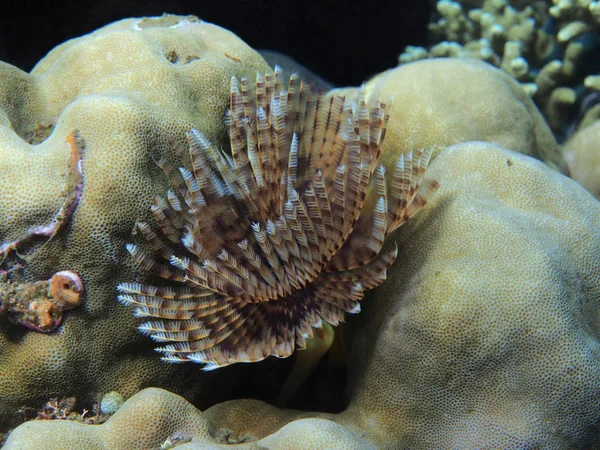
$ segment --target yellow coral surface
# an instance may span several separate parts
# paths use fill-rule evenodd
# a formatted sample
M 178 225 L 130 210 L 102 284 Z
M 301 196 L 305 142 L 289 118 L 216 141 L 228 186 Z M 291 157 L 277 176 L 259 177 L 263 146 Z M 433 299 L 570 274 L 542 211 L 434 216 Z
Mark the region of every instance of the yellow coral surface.
M 473 142 L 448 147 L 431 165 L 429 175 L 440 181 L 440 189 L 429 204 L 394 235 L 401 250 L 385 284 L 371 293 L 362 313 L 349 323 L 356 329 L 349 341 L 349 407 L 339 415 L 281 410 L 257 400 L 228 401 L 200 413 L 178 397 L 158 390 L 145 390 L 130 400 L 106 423 L 96 427 L 58 421 L 30 422 L 18 427 L 8 439 L 6 449 L 60 448 L 56 442 L 76 448 L 157 448 L 173 435 L 188 438 L 181 448 L 205 449 L 222 447 L 286 449 L 337 448 L 435 449 L 444 448 L 599 448 L 598 424 L 600 419 L 600 327 L 600 204 L 579 185 L 536 160 L 489 143 Z
M 162 364 L 153 351 L 151 342 L 136 331 L 136 321 L 127 309 L 116 301 L 115 285 L 121 279 L 144 279 L 124 249 L 136 220 L 150 220 L 151 196 L 166 190 L 168 181 L 156 163 L 161 157 L 173 162 L 172 141 L 182 142 L 190 128 L 200 129 L 215 142 L 223 142 L 225 131 L 223 120 L 229 101 L 230 76 L 254 76 L 257 71 L 264 72 L 270 68 L 260 56 L 231 32 L 193 17 L 166 16 L 153 18 L 123 20 L 58 46 L 28 74 L 4 63 L 0 70 L 0 243 L 12 242 L 32 229 L 50 223 L 68 195 L 70 151 L 66 136 L 78 129 L 82 144 L 83 195 L 73 215 L 53 239 L 34 238 L 7 255 L 2 266 L 13 276 L 29 280 L 47 279 L 58 270 L 71 270 L 82 276 L 86 289 L 81 308 L 67 313 L 62 327 L 46 335 L 3 323 L 0 329 L 0 416 L 18 418 L 17 407 L 38 405 L 52 396 L 75 396 L 82 401 L 95 400 L 99 394 L 115 390 L 127 397 L 147 385 L 161 385 L 179 391 L 185 382 L 190 396 L 200 391 L 223 395 L 227 390 L 205 389 L 214 377 L 199 377 L 191 386 L 187 378 L 198 369 Z
M 564 157 L 569 166 L 571 176 L 598 199 L 600 199 L 600 121 L 599 119 L 588 126 L 577 131 L 565 144 L 563 150 Z
M 367 82 L 365 88 L 367 98 L 393 98 L 393 106 L 383 147 L 383 161 L 387 167 L 397 152 L 405 153 L 414 148 L 425 148 L 436 147 L 433 158 L 447 145 L 476 140 L 496 143 L 504 147 L 539 159 L 563 173 L 568 171 L 560 153 L 558 145 L 543 118 L 527 94 L 510 76 L 488 64 L 477 60 L 441 58 L 415 62 L 383 72 Z

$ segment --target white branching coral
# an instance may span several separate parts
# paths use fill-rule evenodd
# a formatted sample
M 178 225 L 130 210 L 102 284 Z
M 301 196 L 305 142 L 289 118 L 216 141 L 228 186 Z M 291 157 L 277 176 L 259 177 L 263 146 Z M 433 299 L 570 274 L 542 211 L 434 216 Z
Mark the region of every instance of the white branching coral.
M 423 179 L 431 151 L 416 150 L 400 157 L 388 174 L 378 163 L 389 112 L 389 104 L 367 105 L 362 94 L 352 103 L 339 96 L 322 96 L 292 74 L 286 90 L 280 68 L 273 73 L 258 76 L 254 90 L 247 79 L 232 79 L 230 112 L 226 116 L 231 148 L 230 155 L 217 148 L 197 129 L 189 133 L 189 149 L 178 151 L 185 165 L 176 172 L 164 161 L 158 162 L 174 185 L 165 198 L 155 196 L 152 211 L 161 233 L 155 233 L 150 225 L 141 222 L 137 227 L 152 252 L 145 252 L 140 246 L 128 245 L 128 250 L 143 268 L 168 281 L 159 286 L 125 283 L 118 285 L 120 302 L 135 306 L 135 316 L 154 319 L 140 325 L 140 330 L 166 345 L 158 349 L 167 362 L 193 361 L 205 364 L 205 371 L 238 362 L 256 362 L 269 356 L 288 357 L 312 335 L 312 327 L 320 327 L 323 319 L 334 326 L 344 319 L 345 313 L 358 313 L 364 292 L 381 284 L 397 253 L 395 246 L 383 251 L 384 239 L 420 209 L 438 184 Z

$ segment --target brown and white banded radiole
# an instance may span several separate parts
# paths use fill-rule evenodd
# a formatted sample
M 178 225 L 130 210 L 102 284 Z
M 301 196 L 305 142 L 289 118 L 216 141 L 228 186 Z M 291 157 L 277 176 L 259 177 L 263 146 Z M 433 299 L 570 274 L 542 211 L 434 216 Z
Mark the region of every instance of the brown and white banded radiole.
M 130 243 L 128 250 L 143 268 L 168 281 L 156 286 L 133 283 L 119 284 L 120 302 L 135 306 L 135 316 L 154 319 L 141 325 L 139 330 L 168 345 L 158 348 L 167 362 L 193 361 L 205 364 L 205 371 L 234 363 L 259 361 L 269 356 L 288 357 L 312 335 L 312 327 L 320 327 L 323 320 L 336 326 L 346 313 L 358 313 L 364 292 L 381 284 L 397 254 L 396 247 L 383 251 L 384 239 L 420 209 L 437 186 L 437 182 L 422 180 L 431 152 L 420 149 L 399 157 L 388 173 L 378 163 L 390 106 L 383 103 L 367 105 L 362 92 L 353 102 L 339 96 L 322 96 L 293 74 L 285 90 L 282 72 L 278 67 L 274 72 L 258 77 L 254 87 L 245 79 L 232 78 L 230 106 L 226 119 L 232 148 L 229 154 L 216 147 L 197 129 L 188 133 L 189 149 L 180 152 L 184 167 L 175 170 L 163 161 L 158 162 L 174 185 L 165 198 L 156 196 L 151 207 L 159 232 L 144 222 L 136 226 L 147 242 L 149 253 Z

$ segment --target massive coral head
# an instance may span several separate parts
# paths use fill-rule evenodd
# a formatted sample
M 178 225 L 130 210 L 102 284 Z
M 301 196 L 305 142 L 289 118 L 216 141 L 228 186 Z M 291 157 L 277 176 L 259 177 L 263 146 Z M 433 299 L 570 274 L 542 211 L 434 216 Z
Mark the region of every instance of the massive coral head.
M 220 150 L 197 129 L 188 133 L 189 148 L 178 150 L 184 166 L 175 171 L 164 161 L 158 161 L 174 186 L 164 198 L 156 195 L 151 208 L 160 233 L 144 222 L 136 225 L 147 246 L 128 245 L 128 250 L 144 269 L 168 281 L 156 286 L 122 282 L 118 287 L 120 302 L 135 306 L 135 316 L 155 319 L 140 325 L 140 330 L 160 342 L 170 343 L 158 349 L 167 362 L 195 361 L 205 364 L 205 371 L 238 362 L 256 362 L 269 356 L 286 357 L 305 344 L 305 339 L 312 336 L 312 327 L 320 327 L 323 320 L 336 326 L 347 313 L 358 313 L 364 292 L 381 284 L 397 253 L 396 247 L 382 251 L 385 238 L 420 209 L 437 186 L 435 181 L 422 181 L 431 151 L 419 150 L 400 156 L 389 174 L 378 163 L 390 106 L 382 102 L 368 106 L 362 93 L 353 102 L 339 96 L 324 96 L 292 74 L 285 89 L 282 71 L 277 67 L 273 73 L 257 76 L 255 87 L 245 78 L 232 78 L 230 106 L 226 119 L 230 139 L 231 153 Z

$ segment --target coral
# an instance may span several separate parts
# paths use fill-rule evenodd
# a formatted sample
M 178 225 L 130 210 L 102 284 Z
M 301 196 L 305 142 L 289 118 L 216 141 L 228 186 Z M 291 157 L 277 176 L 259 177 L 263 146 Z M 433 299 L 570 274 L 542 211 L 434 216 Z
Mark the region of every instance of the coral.
M 584 82 L 586 89 L 586 93 L 581 102 L 579 110 L 577 114 L 577 120 L 574 121 L 570 130 L 569 137 L 575 130 L 581 130 L 600 119 L 600 75 L 587 76 Z
M 131 398 L 104 424 L 91 427 L 76 421 L 30 421 L 23 424 L 10 435 L 6 446 L 21 449 L 33 448 L 58 449 L 70 448 L 100 449 L 146 449 L 157 448 L 178 431 L 184 436 L 209 435 L 208 422 L 203 419 L 198 411 L 183 398 L 159 389 L 145 389 Z M 45 437 L 32 438 L 28 432 L 44 428 Z M 53 430 L 60 429 L 62 434 L 54 438 Z M 64 423 L 63 427 L 55 427 L 59 423 Z M 43 438 L 43 443 L 38 439 Z
M 2 263 L 11 252 L 17 252 L 19 248 L 23 246 L 36 238 L 45 237 L 48 241 L 54 238 L 68 222 L 79 203 L 81 197 L 83 186 L 82 161 L 81 157 L 82 143 L 75 130 L 68 135 L 67 140 L 69 145 L 70 153 L 66 179 L 67 183 L 64 189 L 64 193 L 65 197 L 62 205 L 50 222 L 44 225 L 31 227 L 23 234 L 14 240 L 0 244 L 0 254 Z
M 563 148 L 563 155 L 569 166 L 571 177 L 578 182 L 593 195 L 600 200 L 600 149 L 598 144 L 600 141 L 600 120 L 596 120 L 595 122 L 577 131 L 565 144 Z
M 27 422 L 16 429 L 9 437 L 5 448 L 23 450 L 43 448 L 47 450 L 70 448 L 85 448 L 90 450 L 117 449 L 145 449 L 156 448 L 203 449 L 245 448 L 249 449 L 266 448 L 277 450 L 361 449 L 370 450 L 375 448 L 341 426 L 330 421 L 317 418 L 307 418 L 294 421 L 286 425 L 286 419 L 269 417 L 275 411 L 258 401 L 249 401 L 257 409 L 246 419 L 259 418 L 259 413 L 265 413 L 265 421 L 261 424 L 271 430 L 277 424 L 276 433 L 257 442 L 245 441 L 244 437 L 232 435 L 222 429 L 215 429 L 209 411 L 202 413 L 181 397 L 160 389 L 148 388 L 131 397 L 105 424 L 93 427 L 72 421 L 45 421 Z M 246 422 L 257 425 L 253 420 L 242 420 L 239 424 Z M 289 415 L 281 414 L 289 420 L 298 414 Z
M 553 5 L 549 8 L 549 12 L 560 24 L 558 37 L 562 41 L 566 41 L 592 30 L 600 30 L 600 2 L 596 0 L 552 0 Z
M 427 207 L 396 235 L 400 250 L 398 261 L 406 261 L 391 271 L 387 282 L 378 289 L 357 318 L 351 389 L 356 393 L 346 414 L 366 419 L 370 412 L 379 419 L 370 422 L 364 438 L 382 447 L 394 448 L 393 437 L 406 448 L 451 448 L 457 446 L 476 448 L 594 448 L 599 445 L 600 393 L 600 308 L 600 204 L 577 184 L 536 161 L 488 143 L 466 143 L 446 148 L 430 167 L 429 175 L 440 181 L 440 188 Z M 411 430 L 428 430 L 415 436 Z
M 500 68 L 522 83 L 561 140 L 567 135 L 572 117 L 585 96 L 584 79 L 600 70 L 595 53 L 600 47 L 600 3 L 594 0 L 565 0 L 541 1 L 500 0 L 458 1 L 440 0 L 435 5 L 435 13 L 429 26 L 432 36 L 431 48 L 408 46 L 398 59 L 401 64 L 427 58 L 450 57 L 481 59 Z
M 525 80 L 529 70 L 528 58 L 535 54 L 538 30 L 545 21 L 548 14 L 543 1 L 527 2 L 507 0 L 457 1 L 441 0 L 436 3 L 432 20 L 428 27 L 431 33 L 432 48 L 408 46 L 399 58 L 399 63 L 405 63 L 431 57 L 468 57 L 480 59 L 502 68 L 517 79 Z
M 381 284 L 395 259 L 396 249 L 380 252 L 386 237 L 416 213 L 438 186 L 434 181 L 422 183 L 431 151 L 418 151 L 396 155 L 388 177 L 379 161 L 390 106 L 378 102 L 368 107 L 361 93 L 353 103 L 336 96 L 323 97 L 292 74 L 287 91 L 283 89 L 283 73 L 278 69 L 257 79 L 254 93 L 249 93 L 249 80 L 232 78 L 231 108 L 227 115 L 231 147 L 230 158 L 194 129 L 189 135 L 189 151 L 181 151 L 185 165 L 177 173 L 163 161 L 158 162 L 172 181 L 173 188 L 165 198 L 155 197 L 152 213 L 161 231 L 160 238 L 146 222 L 136 227 L 154 253 L 153 257 L 134 244 L 127 247 L 140 266 L 164 279 L 180 283 L 173 287 L 125 283 L 118 285 L 121 303 L 136 306 L 135 316 L 156 319 L 141 325 L 140 330 L 159 342 L 172 343 L 158 349 L 166 362 L 202 362 L 206 371 L 238 362 L 257 362 L 271 355 L 281 358 L 291 355 L 295 348 L 305 348 L 307 338 L 313 337 L 313 328 L 322 328 L 322 319 L 334 326 L 344 319 L 345 313 L 358 313 L 364 292 Z
M 58 271 L 69 270 L 79 275 L 86 286 L 81 307 L 69 311 L 61 327 L 50 333 L 38 333 L 8 324 L 0 329 L 0 420 L 16 417 L 15 411 L 23 405 L 38 405 L 50 397 L 76 396 L 84 407 L 109 391 L 118 391 L 126 398 L 148 385 L 164 386 L 178 392 L 186 385 L 189 399 L 202 392 L 201 404 L 211 396 L 227 396 L 227 389 L 208 389 L 216 379 L 205 374 L 190 384 L 189 377 L 199 371 L 163 364 L 156 356 L 148 340 L 137 333 L 135 320 L 128 309 L 116 302 L 116 284 L 123 278 L 145 283 L 147 277 L 129 258 L 125 248 L 136 220 L 150 220 L 151 195 L 165 191 L 168 183 L 155 162 L 161 159 L 174 162 L 173 143 L 183 144 L 186 132 L 195 127 L 217 144 L 223 144 L 227 133 L 222 119 L 228 106 L 230 77 L 250 76 L 270 69 L 262 58 L 231 32 L 193 17 L 165 16 L 157 18 L 129 19 L 111 24 L 86 36 L 68 41 L 54 49 L 28 74 L 6 64 L 0 64 L 0 238 L 2 267 L 8 274 L 21 273 L 25 284 L 47 279 Z M 219 383 L 227 384 L 236 373 L 221 374 Z
M 419 214 L 394 234 L 399 247 L 398 262 L 390 268 L 388 281 L 369 293 L 363 312 L 348 322 L 356 331 L 350 335 L 349 406 L 340 415 L 282 410 L 256 400 L 227 401 L 201 413 L 178 396 L 151 388 L 133 397 L 105 424 L 96 428 L 62 421 L 29 422 L 17 428 L 9 437 L 6 450 L 40 448 L 42 440 L 77 448 L 156 448 L 171 436 L 184 436 L 191 441 L 180 446 L 188 449 L 231 448 L 344 448 L 597 448 L 600 444 L 600 409 L 597 400 L 600 396 L 600 308 L 600 204 L 578 184 L 532 158 L 480 141 L 449 146 L 432 162 L 427 175 L 440 181 L 440 188 Z
M 560 153 L 560 149 L 547 125 L 531 100 L 513 79 L 501 71 L 479 61 L 463 59 L 443 58 L 419 61 L 397 67 L 378 75 L 366 83 L 365 90 L 367 99 L 393 97 L 394 102 L 383 147 L 382 162 L 390 169 L 398 152 L 406 153 L 414 148 L 436 148 L 433 155 L 434 159 L 441 149 L 448 145 L 475 140 L 492 142 L 515 151 L 538 158 L 557 170 L 566 173 L 568 169 Z M 352 94 L 345 89 L 346 96 Z
M 544 21 L 544 10 L 538 7 L 541 2 L 534 2 L 533 6 L 519 1 L 501 0 L 486 0 L 474 2 L 459 2 L 447 0 L 442 0 L 437 2 L 435 10 L 440 17 L 429 24 L 429 29 L 434 38 L 434 42 L 451 43 L 460 49 L 464 44 L 464 50 L 472 57 L 476 57 L 474 44 L 478 47 L 478 54 L 480 58 L 498 65 L 502 63 L 514 70 L 517 60 L 521 55 L 510 57 L 506 53 L 506 46 L 517 43 L 521 46 L 521 52 L 528 54 L 535 42 L 536 34 L 536 25 Z M 438 45 L 432 48 L 431 52 L 440 56 L 439 52 L 442 47 Z M 400 61 L 405 63 L 408 55 L 404 54 Z M 522 66 L 524 61 L 520 61 L 518 65 Z
M 556 31 L 552 33 L 541 30 L 539 35 L 546 35 L 547 42 L 539 47 L 548 48 L 546 57 L 539 57 L 540 61 L 531 72 L 530 76 L 532 97 L 546 118 L 549 124 L 561 141 L 568 137 L 573 116 L 577 119 L 577 111 L 585 101 L 590 92 L 589 82 L 591 74 L 597 73 L 600 68 L 595 55 L 600 48 L 600 28 L 579 33 L 565 34 L 565 30 L 573 23 L 563 29 L 550 18 L 550 26 L 545 27 Z

